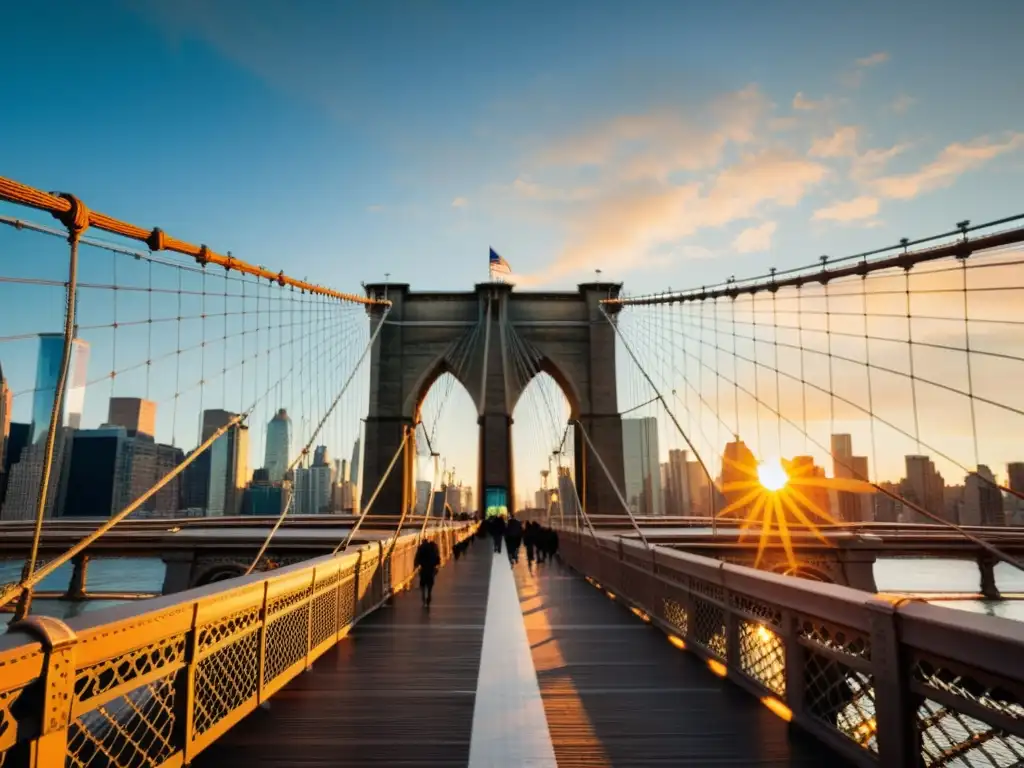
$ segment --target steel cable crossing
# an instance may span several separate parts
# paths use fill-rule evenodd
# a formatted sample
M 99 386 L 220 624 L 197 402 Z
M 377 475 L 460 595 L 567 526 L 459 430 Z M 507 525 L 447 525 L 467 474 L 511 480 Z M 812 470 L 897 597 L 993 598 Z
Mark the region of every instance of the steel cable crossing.
M 8 397 L 23 433 L 16 450 L 8 440 L 10 472 L 0 484 L 0 520 L 35 520 L 35 534 L 20 580 L 0 590 L 0 607 L 19 597 L 18 617 L 30 610 L 32 588 L 131 515 L 172 519 L 213 504 L 221 514 L 252 513 L 277 516 L 271 537 L 297 499 L 304 498 L 302 511 L 322 512 L 359 493 L 350 479 L 342 480 L 326 456 L 346 451 L 357 439 L 368 396 L 366 376 L 359 376 L 371 343 L 366 312 L 385 317 L 391 303 L 336 291 L 169 237 L 158 228 L 146 230 L 91 210 L 71 194 L 49 194 L 0 177 L 0 204 L 50 212 L 63 229 L 0 208 L 0 250 L 6 256 L 0 282 L 0 304 L 27 308 L 11 315 L 0 341 L 0 407 Z M 105 518 L 95 530 L 66 552 L 37 567 L 43 520 L 59 510 L 78 516 Z M 327 469 L 331 477 L 329 499 L 296 485 Z M 268 452 L 262 428 L 275 418 L 289 426 Z M 38 320 L 61 306 L 64 329 L 60 333 Z M 250 451 L 259 470 L 250 490 Z M 318 437 L 317 466 L 310 466 L 310 451 Z M 115 236 L 106 240 L 86 234 L 96 229 Z M 293 457 L 290 446 L 297 438 L 302 449 Z M 250 446 L 249 424 L 258 425 Z M 192 257 L 192 263 L 174 257 L 177 253 Z
M 614 324 L 626 355 L 634 361 L 663 413 L 655 418 L 682 436 L 697 457 L 724 456 L 718 478 L 706 464 L 703 473 L 723 502 L 737 501 L 735 452 L 796 462 L 827 486 L 826 460 L 831 459 L 831 475 L 842 480 L 834 499 L 819 497 L 818 504 L 841 525 L 916 519 L 937 523 L 973 541 L 999 559 L 1020 568 L 1022 564 L 964 526 L 992 527 L 1022 521 L 1024 482 L 1013 474 L 1012 436 L 1024 428 L 1024 394 L 1017 383 L 1024 372 L 1024 347 L 1017 329 L 1024 324 L 1024 228 L 984 235 L 980 230 L 1020 219 L 1016 217 L 973 228 L 963 221 L 955 231 L 916 242 L 949 241 L 915 252 L 905 240 L 894 255 L 887 249 L 834 261 L 822 256 L 816 266 L 689 291 L 607 300 L 604 306 L 618 315 Z M 946 486 L 940 473 L 963 472 L 963 486 Z M 1006 461 L 1008 478 L 1001 482 L 988 467 Z M 870 456 L 854 456 L 850 442 L 870 447 Z M 727 506 L 728 514 L 743 519 L 745 504 Z M 698 506 L 691 500 L 676 513 L 693 515 Z M 905 477 L 896 474 L 899 461 L 906 460 Z

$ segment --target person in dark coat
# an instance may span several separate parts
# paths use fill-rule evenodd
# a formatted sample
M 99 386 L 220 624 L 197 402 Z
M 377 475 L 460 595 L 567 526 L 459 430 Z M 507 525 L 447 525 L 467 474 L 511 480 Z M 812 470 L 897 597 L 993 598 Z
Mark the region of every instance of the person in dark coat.
M 523 542 L 526 552 L 528 566 L 532 566 L 535 559 L 536 537 L 538 525 L 535 521 L 529 521 L 524 525 L 523 538 Z
M 494 553 L 500 553 L 502 542 L 505 532 L 505 520 L 503 516 L 495 516 L 490 519 L 490 529 L 494 544 Z
M 420 572 L 420 585 L 424 607 L 428 607 L 431 601 L 433 588 L 437 572 L 441 563 L 440 551 L 436 543 L 429 539 L 424 539 L 420 544 L 415 554 L 414 565 Z
M 522 541 L 523 533 L 522 523 L 512 515 L 507 524 L 505 532 L 505 541 L 510 564 L 518 563 L 519 549 Z

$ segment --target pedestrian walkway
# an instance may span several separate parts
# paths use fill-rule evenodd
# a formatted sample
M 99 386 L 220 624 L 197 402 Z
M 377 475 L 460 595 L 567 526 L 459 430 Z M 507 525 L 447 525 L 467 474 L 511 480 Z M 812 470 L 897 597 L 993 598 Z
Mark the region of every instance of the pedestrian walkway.
M 258 709 L 199 756 L 193 765 L 202 768 L 263 768 L 363 766 L 467 766 L 493 555 L 488 542 L 477 541 L 463 557 L 439 570 L 430 609 L 422 608 L 418 584 L 357 624 L 350 635 L 270 700 L 268 709 Z
M 524 556 L 514 567 L 486 541 L 477 541 L 464 557 L 439 571 L 431 608 L 423 608 L 416 588 L 395 597 L 391 604 L 368 616 L 336 647 L 206 751 L 192 764 L 202 768 L 368 766 L 445 766 L 477 768 L 560 768 L 614 766 L 741 766 L 745 768 L 842 766 L 842 760 L 790 727 L 753 698 L 713 674 L 696 657 L 673 648 L 663 635 L 558 562 L 528 567 Z
M 836 755 L 791 728 L 752 697 L 711 673 L 702 661 L 671 646 L 663 635 L 558 562 L 528 567 L 524 560 L 514 569 L 523 617 L 554 749 L 559 768 L 613 766 L 741 766 L 748 768 L 795 766 L 840 768 L 843 763 Z

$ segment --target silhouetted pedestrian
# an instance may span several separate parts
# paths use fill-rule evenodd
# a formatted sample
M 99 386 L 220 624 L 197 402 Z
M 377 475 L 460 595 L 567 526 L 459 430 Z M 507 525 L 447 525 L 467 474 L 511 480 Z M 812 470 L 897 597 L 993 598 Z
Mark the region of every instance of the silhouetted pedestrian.
M 423 603 L 425 607 L 430 605 L 436 575 L 441 563 L 440 551 L 436 543 L 429 539 L 424 539 L 419 546 L 415 555 L 414 566 L 420 569 L 420 585 Z
M 495 516 L 489 519 L 490 525 L 491 535 L 493 539 L 495 553 L 501 553 L 502 540 L 505 532 L 505 521 L 503 516 Z
M 519 549 L 522 541 L 523 533 L 522 523 L 512 515 L 507 524 L 505 531 L 505 541 L 510 564 L 514 564 L 518 562 Z
M 529 567 L 533 565 L 535 558 L 536 537 L 538 525 L 535 521 L 529 521 L 524 525 L 523 539 L 523 543 L 526 553 L 528 563 Z

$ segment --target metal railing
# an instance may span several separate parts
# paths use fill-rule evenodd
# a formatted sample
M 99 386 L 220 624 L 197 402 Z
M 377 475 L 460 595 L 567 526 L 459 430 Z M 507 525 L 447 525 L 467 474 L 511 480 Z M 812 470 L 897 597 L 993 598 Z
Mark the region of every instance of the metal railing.
M 321 557 L 270 572 L 254 574 L 181 593 L 115 607 L 64 622 L 36 615 L 13 627 L 0 640 L 0 766 L 40 768 L 102 766 L 154 766 L 186 764 L 343 638 L 357 621 L 412 582 L 418 532 L 399 537 L 388 558 L 391 540 L 369 544 L 353 552 Z M 469 523 L 426 532 L 439 544 L 443 562 L 449 561 L 453 545 L 473 533 Z
M 649 550 L 636 542 L 605 534 L 591 535 L 567 530 L 562 532 L 560 553 L 568 564 L 667 633 L 672 644 L 701 656 L 713 672 L 732 681 L 758 697 L 776 714 L 797 724 L 855 764 L 867 766 L 1018 766 L 1024 761 L 1024 623 L 936 606 L 908 599 L 889 602 L 869 593 L 841 586 L 785 577 L 661 547 Z

